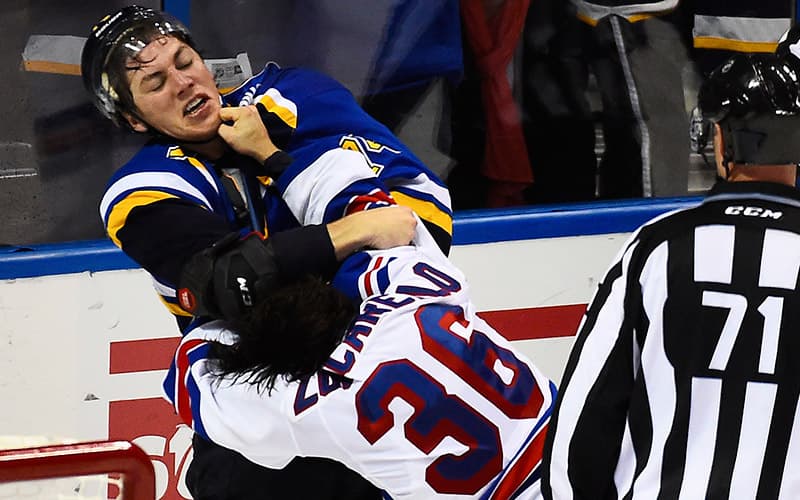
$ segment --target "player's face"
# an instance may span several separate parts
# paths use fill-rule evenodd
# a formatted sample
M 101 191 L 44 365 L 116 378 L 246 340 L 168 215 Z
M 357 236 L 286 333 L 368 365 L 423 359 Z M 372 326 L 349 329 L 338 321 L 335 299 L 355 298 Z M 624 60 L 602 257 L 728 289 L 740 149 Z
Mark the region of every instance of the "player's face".
M 206 141 L 215 137 L 221 122 L 219 115 L 220 106 L 219 95 L 214 79 L 197 52 L 179 39 L 171 37 L 161 37 L 149 43 L 129 65 L 137 68 L 128 71 L 129 83 L 139 120 L 135 117 L 128 118 L 135 131 L 146 131 L 148 125 L 169 136 L 186 141 Z

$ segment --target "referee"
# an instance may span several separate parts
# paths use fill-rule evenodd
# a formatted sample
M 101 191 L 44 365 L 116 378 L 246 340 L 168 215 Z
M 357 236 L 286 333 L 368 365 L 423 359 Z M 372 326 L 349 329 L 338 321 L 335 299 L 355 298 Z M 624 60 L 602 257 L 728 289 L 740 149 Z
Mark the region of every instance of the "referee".
M 795 189 L 796 165 L 800 160 L 800 60 L 768 54 L 738 54 L 713 71 L 698 93 L 699 121 L 695 136 L 703 148 L 703 130 L 713 131 L 714 152 L 719 180 L 700 205 L 657 217 L 634 232 L 610 268 L 589 305 L 567 365 L 545 448 L 543 490 L 546 499 L 800 499 L 800 294 L 797 289 L 800 266 L 800 191 Z

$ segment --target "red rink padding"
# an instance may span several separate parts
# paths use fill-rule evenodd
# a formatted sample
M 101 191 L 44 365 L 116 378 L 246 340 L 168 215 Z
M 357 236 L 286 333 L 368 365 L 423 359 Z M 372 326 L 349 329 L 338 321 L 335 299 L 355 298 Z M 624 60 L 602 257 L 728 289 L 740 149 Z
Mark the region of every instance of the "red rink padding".
M 111 342 L 110 349 L 110 363 L 109 374 L 129 373 L 167 369 L 175 353 L 176 348 L 180 342 L 180 337 L 127 341 Z
M 508 339 L 513 341 L 551 338 L 573 336 L 577 333 L 577 328 L 586 309 L 586 304 L 567 305 L 532 308 L 513 309 L 498 311 L 489 311 L 479 312 L 480 316 Z
M 586 304 L 568 305 L 480 312 L 479 315 L 507 338 L 513 341 L 565 337 L 576 335 L 578 325 L 586 308 Z M 180 341 L 180 337 L 168 338 L 112 342 L 110 348 L 110 374 L 129 373 L 167 369 Z

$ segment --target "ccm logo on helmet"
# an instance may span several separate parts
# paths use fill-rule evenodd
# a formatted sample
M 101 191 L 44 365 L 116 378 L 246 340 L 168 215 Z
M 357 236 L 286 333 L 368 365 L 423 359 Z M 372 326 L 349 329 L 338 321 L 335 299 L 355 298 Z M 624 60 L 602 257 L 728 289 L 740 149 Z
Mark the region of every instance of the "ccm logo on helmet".
M 243 277 L 237 277 L 236 280 L 239 286 L 239 289 L 241 293 L 242 300 L 245 306 L 253 306 L 252 297 L 249 288 L 247 284 L 247 279 Z
M 776 212 L 771 210 L 759 207 L 728 206 L 725 210 L 725 215 L 733 215 L 735 216 L 740 215 L 752 217 L 779 219 L 784 215 L 780 211 Z

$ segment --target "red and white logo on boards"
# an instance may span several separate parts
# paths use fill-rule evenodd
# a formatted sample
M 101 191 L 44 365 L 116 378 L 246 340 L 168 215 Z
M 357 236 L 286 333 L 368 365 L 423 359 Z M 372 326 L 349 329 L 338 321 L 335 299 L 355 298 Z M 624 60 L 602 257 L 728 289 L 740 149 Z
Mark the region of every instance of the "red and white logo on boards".
M 108 438 L 129 440 L 144 450 L 150 457 L 154 467 L 156 479 L 156 500 L 180 500 L 192 498 L 185 484 L 185 475 L 192 456 L 192 430 L 181 422 L 172 405 L 158 395 L 161 386 L 142 388 L 152 397 L 114 401 L 109 401 L 108 416 Z M 149 372 L 163 372 L 168 367 L 181 338 L 177 337 L 111 342 L 110 347 L 109 374 L 115 376 L 121 383 L 126 374 L 139 375 Z

